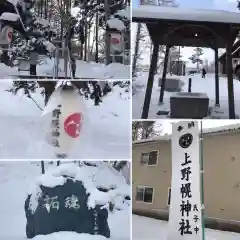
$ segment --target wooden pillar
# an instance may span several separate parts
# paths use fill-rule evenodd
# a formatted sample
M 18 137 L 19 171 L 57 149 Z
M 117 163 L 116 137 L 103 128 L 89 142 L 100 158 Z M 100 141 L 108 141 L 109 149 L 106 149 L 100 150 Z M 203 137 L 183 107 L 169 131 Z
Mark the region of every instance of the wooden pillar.
M 148 79 L 144 102 L 142 114 L 141 118 L 143 119 L 147 119 L 148 117 L 149 110 L 151 98 L 153 85 L 155 72 L 157 65 L 158 56 L 159 50 L 159 44 L 156 44 L 155 42 L 153 49 L 152 57 L 151 58 L 151 62 L 150 66 Z
M 232 51 L 232 44 L 233 44 L 231 40 L 228 40 L 226 50 L 226 56 L 227 60 L 226 64 L 227 68 L 227 72 L 228 88 L 228 96 L 229 114 L 229 119 L 235 119 L 235 112 L 234 93 L 233 80 L 233 76 L 232 59 L 232 55 L 231 57 Z
M 170 47 L 168 44 L 166 47 L 166 51 L 164 61 L 164 65 L 162 77 L 161 86 L 159 101 L 159 103 L 162 103 L 163 101 L 165 86 L 166 79 L 167 69 L 169 55 Z
M 219 100 L 219 71 L 218 56 L 218 48 L 216 48 L 214 49 L 215 55 L 215 105 L 218 106 L 220 105 Z

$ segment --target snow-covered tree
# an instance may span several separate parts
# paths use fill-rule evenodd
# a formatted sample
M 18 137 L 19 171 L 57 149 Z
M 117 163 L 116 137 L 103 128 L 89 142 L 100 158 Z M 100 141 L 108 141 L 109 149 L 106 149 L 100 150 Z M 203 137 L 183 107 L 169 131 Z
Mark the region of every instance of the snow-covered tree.
M 151 56 L 153 48 L 153 44 L 149 36 L 149 34 L 146 26 L 144 25 L 145 26 L 141 26 L 140 31 L 139 33 L 139 27 L 137 28 L 137 32 L 135 40 L 135 50 L 133 56 L 132 74 L 133 78 L 136 74 L 136 71 L 137 67 L 135 67 L 135 62 L 137 62 L 141 60 L 141 56 L 143 52 L 148 52 L 149 49 L 149 58 Z M 175 0 L 141 0 L 140 3 L 142 5 L 155 5 L 156 7 L 163 6 L 177 7 L 179 5 L 177 5 Z M 159 49 L 159 55 L 157 67 L 156 72 L 163 67 L 163 58 L 164 60 L 163 54 L 165 54 L 166 48 L 167 47 L 162 45 Z M 173 50 L 176 47 L 172 47 Z
M 150 138 L 154 136 L 158 136 L 161 132 L 161 126 L 154 121 L 133 121 L 132 124 L 132 139 L 133 141 L 137 140 L 146 139 Z
M 99 105 L 103 101 L 102 98 L 108 94 L 110 92 L 111 92 L 113 87 L 118 86 L 122 88 L 125 88 L 125 91 L 129 91 L 130 86 L 130 82 L 129 81 L 123 82 L 115 82 L 111 85 L 109 82 L 85 81 L 73 81 L 72 84 L 76 86 L 79 91 L 79 94 L 85 97 L 85 99 L 91 99 L 94 101 L 94 105 Z M 13 81 L 13 85 L 12 88 L 7 90 L 7 91 L 12 93 L 13 95 L 17 94 L 19 90 L 23 90 L 25 95 L 26 96 L 31 99 L 37 104 L 33 98 L 32 95 L 36 90 L 37 88 L 41 87 L 42 89 L 42 94 L 45 99 L 45 103 L 46 105 L 48 101 L 56 86 L 57 81 Z
M 80 26 L 83 26 L 85 34 L 85 43 L 87 36 L 86 25 L 95 25 L 95 35 L 102 31 L 104 32 L 109 29 L 114 30 L 120 31 L 123 33 L 125 45 L 125 49 L 130 49 L 130 1 L 118 0 L 117 1 L 111 0 L 106 1 L 104 0 L 75 0 L 74 7 L 78 8 L 77 18 L 80 19 Z M 95 40 L 97 51 L 98 49 L 98 44 L 99 36 L 95 36 Z M 94 18 L 95 15 L 97 19 L 97 24 Z M 104 50 L 106 50 L 106 44 L 104 44 Z
M 194 52 L 192 56 L 188 58 L 190 59 L 188 60 L 191 60 L 194 65 L 196 62 L 197 66 L 197 70 L 199 73 L 200 69 L 200 64 L 203 64 L 203 59 L 202 61 L 201 57 L 204 53 L 202 48 L 198 47 L 194 49 Z
M 43 54 L 51 56 L 55 48 L 51 41 L 54 35 L 54 31 L 50 28 L 50 23 L 45 19 L 38 17 L 37 13 L 34 9 L 34 1 L 30 0 L 13 1 L 3 0 L 2 4 L 0 4 L 2 8 L 0 12 L 1 16 L 1 22 L 2 26 L 11 26 L 14 30 L 13 35 L 12 48 L 11 55 L 6 51 L 3 52 L 1 56 L 1 61 L 9 66 L 13 66 L 13 60 L 20 57 L 24 58 L 29 57 L 31 51 L 39 54 Z

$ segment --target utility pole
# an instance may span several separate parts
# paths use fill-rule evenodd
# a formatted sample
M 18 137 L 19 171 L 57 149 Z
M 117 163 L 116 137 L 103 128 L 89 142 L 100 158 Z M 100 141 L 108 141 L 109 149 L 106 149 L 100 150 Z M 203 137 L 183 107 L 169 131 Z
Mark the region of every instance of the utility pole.
M 106 0 L 104 1 L 105 17 L 106 26 L 105 37 L 105 52 L 106 64 L 107 66 L 110 62 L 110 38 L 109 34 L 107 30 L 107 22 L 109 18 L 109 7 L 108 0 Z

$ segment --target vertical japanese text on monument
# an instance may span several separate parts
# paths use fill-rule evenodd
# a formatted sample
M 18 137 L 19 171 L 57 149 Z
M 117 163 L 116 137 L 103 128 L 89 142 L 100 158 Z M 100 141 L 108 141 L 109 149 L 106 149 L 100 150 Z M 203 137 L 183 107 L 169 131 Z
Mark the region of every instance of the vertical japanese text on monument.
M 59 139 L 58 139 L 60 136 L 60 131 L 59 133 L 60 127 L 59 119 L 61 112 L 61 105 L 57 105 L 59 106 L 53 111 L 52 116 L 52 143 L 54 147 L 60 147 L 59 144 Z
M 179 232 L 181 236 L 194 234 L 198 235 L 200 230 L 199 225 L 200 224 L 199 211 L 198 207 L 196 203 L 192 202 L 192 179 L 192 160 L 191 156 L 187 150 L 192 145 L 193 141 L 193 137 L 191 133 L 187 133 L 182 135 L 181 135 L 179 139 L 179 143 L 180 147 L 184 149 L 184 155 L 180 157 L 181 166 L 180 170 L 181 174 L 180 173 L 181 179 L 180 178 L 181 185 L 180 190 L 181 202 L 180 206 L 181 218 L 179 221 Z M 195 126 L 194 122 L 190 122 L 188 125 L 188 129 L 194 128 Z M 179 126 L 177 130 L 180 132 L 184 130 L 184 126 Z

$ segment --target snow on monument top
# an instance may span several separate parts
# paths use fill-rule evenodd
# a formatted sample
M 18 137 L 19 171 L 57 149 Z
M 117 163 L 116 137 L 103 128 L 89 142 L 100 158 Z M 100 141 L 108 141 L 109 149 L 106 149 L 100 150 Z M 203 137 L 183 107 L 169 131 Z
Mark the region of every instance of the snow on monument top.
M 68 177 L 75 181 L 81 181 L 84 186 L 86 190 L 90 195 L 88 203 L 89 208 L 93 208 L 97 205 L 106 205 L 110 202 L 114 201 L 116 197 L 123 199 L 127 196 L 130 196 L 130 187 L 126 182 L 124 176 L 119 172 L 118 172 L 111 166 L 106 163 L 94 163 L 94 166 L 90 164 L 86 165 L 86 164 L 81 165 L 80 167 L 73 163 L 67 164 L 63 164 L 46 172 L 46 173 L 37 178 L 36 182 L 33 185 L 28 193 L 31 194 L 30 205 L 31 210 L 34 212 L 38 204 L 38 199 L 42 192 L 40 186 L 43 186 L 52 188 L 64 185 L 68 178 Z M 106 192 L 99 191 L 98 188 L 108 189 L 108 191 Z
M 132 9 L 132 17 L 135 18 L 140 18 L 153 19 L 151 20 L 158 19 L 174 20 L 191 21 L 212 22 L 240 24 L 240 15 L 239 13 L 220 10 L 191 9 L 175 7 L 170 7 L 144 6 L 140 6 L 140 7 Z
M 45 235 L 39 235 L 34 238 L 34 240 L 67 240 L 65 239 L 74 240 L 106 240 L 106 238 L 104 236 L 98 235 L 82 234 L 84 233 L 81 234 L 73 232 L 69 232 L 65 231 L 66 232 L 56 232 L 51 234 Z
M 0 20 L 11 21 L 15 22 L 19 20 L 20 16 L 19 15 L 14 13 L 5 12 L 1 14 L 3 15 L 0 16 Z
M 118 31 L 122 31 L 126 28 L 125 27 L 124 23 L 120 20 L 116 18 L 111 18 L 113 19 L 109 19 L 107 22 L 110 28 L 120 30 Z

